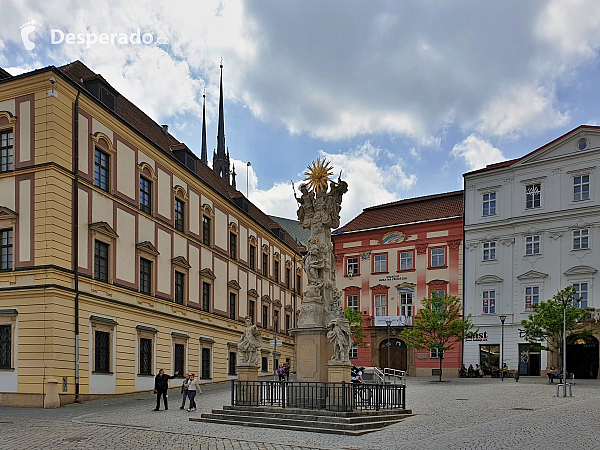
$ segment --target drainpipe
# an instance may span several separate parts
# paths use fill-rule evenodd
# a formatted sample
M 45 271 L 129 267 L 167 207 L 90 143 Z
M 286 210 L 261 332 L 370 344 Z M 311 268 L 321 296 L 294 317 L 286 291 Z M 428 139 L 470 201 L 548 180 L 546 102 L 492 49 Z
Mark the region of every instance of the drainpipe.
M 80 358 L 79 343 L 79 284 L 78 261 L 78 191 L 79 179 L 78 170 L 79 160 L 78 137 L 79 98 L 81 92 L 78 88 L 78 90 L 74 106 L 74 122 L 72 134 L 73 158 L 72 167 L 74 176 L 72 192 L 73 202 L 73 225 L 72 229 L 73 255 L 74 284 L 75 294 L 74 306 L 75 328 L 75 403 L 79 403 L 79 390 L 80 386 L 79 367 Z
M 466 315 L 466 310 L 465 308 L 466 304 L 466 286 L 465 282 L 466 276 L 465 277 L 466 271 L 466 257 L 468 252 L 466 250 L 466 235 L 465 231 L 466 215 L 466 180 L 463 175 L 463 241 L 463 268 L 462 273 L 463 293 L 463 297 L 462 301 L 463 305 L 463 320 Z M 465 342 L 463 335 L 463 340 L 461 348 L 461 360 L 460 362 L 461 366 L 464 362 Z

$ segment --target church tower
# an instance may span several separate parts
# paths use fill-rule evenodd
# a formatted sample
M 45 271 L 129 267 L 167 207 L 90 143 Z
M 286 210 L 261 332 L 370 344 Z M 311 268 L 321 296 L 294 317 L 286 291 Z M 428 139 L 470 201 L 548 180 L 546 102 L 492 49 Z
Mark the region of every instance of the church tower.
M 226 181 L 229 185 L 230 181 L 230 168 L 229 153 L 225 145 L 224 120 L 223 93 L 223 66 L 221 62 L 220 67 L 221 71 L 220 78 L 220 88 L 219 111 L 218 125 L 217 144 L 217 148 L 216 152 L 213 152 L 213 171 Z

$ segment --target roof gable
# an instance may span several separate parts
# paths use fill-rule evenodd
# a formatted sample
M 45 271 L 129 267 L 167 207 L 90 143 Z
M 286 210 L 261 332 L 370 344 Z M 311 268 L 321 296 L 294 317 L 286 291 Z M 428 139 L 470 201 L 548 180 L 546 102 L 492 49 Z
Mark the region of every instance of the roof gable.
M 600 146 L 600 127 L 581 126 L 573 130 L 523 157 L 512 166 L 515 168 L 545 161 L 584 153 L 597 150 Z M 580 141 L 584 140 L 588 143 L 582 150 L 578 146 Z

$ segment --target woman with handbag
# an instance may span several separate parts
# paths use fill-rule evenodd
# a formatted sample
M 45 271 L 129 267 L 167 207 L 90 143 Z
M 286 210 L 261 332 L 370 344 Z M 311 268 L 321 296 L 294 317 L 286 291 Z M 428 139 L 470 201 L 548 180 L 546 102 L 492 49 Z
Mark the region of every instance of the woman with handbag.
M 189 383 L 188 381 L 187 389 L 189 401 L 189 407 L 186 411 L 196 411 L 197 407 L 196 408 L 195 398 L 196 394 L 203 394 L 199 384 L 198 380 L 195 379 L 195 374 L 191 372 Z

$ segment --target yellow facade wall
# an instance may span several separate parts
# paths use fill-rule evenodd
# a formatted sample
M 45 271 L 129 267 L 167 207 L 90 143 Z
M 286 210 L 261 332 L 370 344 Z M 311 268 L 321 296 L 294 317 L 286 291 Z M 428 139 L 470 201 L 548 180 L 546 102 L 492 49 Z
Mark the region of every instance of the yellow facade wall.
M 159 249 L 156 289 L 166 294 L 172 293 L 172 257 L 185 255 L 192 266 L 189 282 L 189 301 L 201 302 L 199 270 L 210 268 L 217 278 L 212 281 L 215 313 L 205 313 L 193 307 L 177 305 L 161 298 L 141 295 L 133 289 L 95 281 L 85 274 L 79 275 L 79 371 L 80 393 L 84 399 L 94 395 L 94 383 L 101 378 L 102 390 L 107 383 L 103 375 L 93 374 L 94 339 L 90 316 L 114 317 L 114 359 L 113 374 L 115 395 L 135 392 L 139 369 L 138 324 L 156 328 L 155 340 L 154 369 L 173 370 L 173 331 L 186 333 L 186 371 L 200 373 L 200 345 L 211 345 L 212 352 L 212 382 L 228 380 L 228 353 L 236 348 L 228 344 L 239 341 L 244 323 L 227 318 L 230 280 L 238 281 L 242 289 L 238 293 L 238 316 L 247 313 L 247 290 L 255 287 L 260 295 L 269 294 L 272 283 L 256 270 L 247 275 L 238 268 L 246 260 L 248 236 L 268 233 L 221 198 L 84 94 L 80 96 L 79 132 L 78 147 L 81 153 L 78 168 L 87 174 L 90 160 L 87 151 L 89 134 L 100 130 L 112 140 L 118 134 L 136 149 L 138 162 L 147 161 L 159 177 L 155 210 L 168 218 L 172 216 L 173 185 L 180 184 L 189 196 L 188 207 L 194 208 L 189 230 L 201 235 L 201 206 L 208 205 L 213 211 L 214 243 L 227 250 L 229 222 L 240 224 L 239 253 L 242 262 L 233 260 L 196 239 L 191 247 L 189 237 L 174 231 L 164 232 L 165 223 L 133 210 L 139 217 L 124 212 L 132 206 L 82 180 L 78 190 L 79 208 L 77 244 L 73 242 L 73 118 L 76 90 L 57 74 L 54 88 L 58 96 L 48 96 L 50 71 L 0 84 L 0 109 L 15 110 L 15 99 L 27 95 L 34 96 L 21 111 L 32 111 L 34 122 L 23 123 L 23 130 L 33 127 L 34 135 L 21 159 L 32 159 L 31 167 L 21 167 L 18 172 L 0 174 L 0 204 L 20 214 L 18 247 L 23 254 L 33 249 L 32 266 L 0 274 L 0 309 L 19 311 L 15 318 L 14 369 L 0 372 L 0 381 L 11 376 L 15 387 L 9 391 L 0 382 L 0 405 L 42 406 L 47 378 L 57 378 L 62 404 L 73 401 L 75 394 L 75 284 L 73 270 L 75 245 L 79 245 L 79 267 L 93 272 L 92 237 L 88 229 L 90 222 L 104 222 L 117 229 L 117 272 L 125 281 L 135 283 L 137 254 L 131 253 L 136 243 L 132 230 L 137 222 L 138 241 L 149 241 Z M 131 148 L 116 144 L 116 159 L 123 163 L 118 167 L 116 188 L 134 198 L 139 174 Z M 279 334 L 284 341 L 280 359 L 294 358 L 293 338 Z M 265 350 L 274 332 L 263 330 Z M 261 250 L 258 245 L 256 267 L 260 270 Z M 299 256 L 286 248 L 287 256 L 301 261 Z M 130 180 L 123 180 L 127 172 L 133 172 Z M 259 300 L 256 306 L 257 318 L 261 313 Z M 280 296 L 283 304 L 292 296 Z M 66 381 L 66 391 L 62 392 L 63 377 Z M 21 262 L 29 264 L 28 258 L 20 257 Z M 171 174 L 157 168 L 158 163 Z M 22 192 L 17 200 L 17 186 Z M 28 232 L 32 226 L 33 242 Z M 192 185 L 200 195 L 191 192 Z M 87 115 L 93 117 L 88 126 Z

